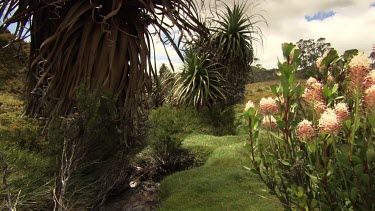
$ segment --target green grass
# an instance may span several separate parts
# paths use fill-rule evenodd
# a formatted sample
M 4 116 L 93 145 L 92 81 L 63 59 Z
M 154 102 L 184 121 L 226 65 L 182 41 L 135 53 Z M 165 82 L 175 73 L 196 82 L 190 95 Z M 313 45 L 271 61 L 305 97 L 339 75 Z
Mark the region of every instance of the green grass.
M 51 192 L 54 182 L 55 158 L 46 155 L 42 153 L 48 144 L 40 133 L 40 125 L 37 120 L 23 117 L 23 103 L 18 95 L 6 92 L 0 93 L 0 101 L 2 104 L 0 108 L 0 162 L 2 168 L 4 164 L 3 157 L 8 164 L 8 174 L 7 181 L 10 185 L 12 194 L 14 199 L 19 192 L 19 205 L 16 207 L 22 210 L 46 210 L 52 201 L 51 198 Z M 0 198 L 5 200 L 6 194 L 6 188 L 1 180 L 0 191 Z M 1 201 L 0 206 L 1 210 L 6 209 L 5 201 Z M 3 174 L 3 167 L 0 172 Z
M 161 182 L 161 201 L 160 210 L 240 210 L 282 210 L 281 206 L 270 201 L 277 201 L 277 199 L 268 193 L 268 189 L 258 177 L 257 175 L 244 168 L 244 166 L 250 167 L 251 165 L 248 155 L 244 148 L 244 142 L 247 136 L 228 136 L 218 137 L 207 135 L 195 135 L 187 138 L 183 143 L 184 147 L 192 150 L 199 154 L 206 161 L 204 165 L 194 169 L 178 172 L 167 177 Z M 261 198 L 259 195 L 266 197 L 269 199 Z

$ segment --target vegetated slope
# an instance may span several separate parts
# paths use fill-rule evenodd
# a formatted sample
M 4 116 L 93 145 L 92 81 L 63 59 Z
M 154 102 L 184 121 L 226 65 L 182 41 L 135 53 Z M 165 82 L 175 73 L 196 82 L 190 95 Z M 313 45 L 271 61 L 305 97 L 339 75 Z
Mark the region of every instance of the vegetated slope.
M 7 48 L 2 48 L 10 43 L 13 35 L 6 33 L 0 33 L 0 160 L 2 180 L 0 184 L 0 210 L 9 210 L 6 199 L 8 200 L 8 190 L 11 194 L 12 207 L 21 210 L 50 210 L 52 201 L 51 192 L 54 181 L 54 168 L 55 161 L 54 157 L 48 156 L 44 152 L 48 145 L 41 133 L 41 123 L 37 120 L 29 118 L 23 116 L 23 101 L 21 96 L 23 92 L 25 71 L 25 63 L 27 59 L 26 53 L 23 45 L 27 45 L 27 43 L 20 43 L 10 44 Z
M 207 159 L 204 165 L 194 169 L 178 172 L 167 177 L 161 182 L 161 201 L 160 210 L 240 210 L 283 210 L 277 199 L 268 193 L 268 189 L 259 178 L 258 176 L 245 168 L 251 166 L 247 152 L 244 147 L 244 141 L 246 141 L 246 135 L 216 137 L 208 135 L 192 135 L 186 139 L 183 143 L 185 147 L 194 151 L 199 155 Z

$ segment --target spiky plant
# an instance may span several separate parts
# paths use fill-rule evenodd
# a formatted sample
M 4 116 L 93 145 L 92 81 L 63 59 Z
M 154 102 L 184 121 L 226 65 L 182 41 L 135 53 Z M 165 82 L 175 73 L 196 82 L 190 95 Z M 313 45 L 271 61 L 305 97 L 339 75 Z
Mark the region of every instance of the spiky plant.
M 257 24 L 261 22 L 266 22 L 264 18 L 260 15 L 247 15 L 248 10 L 248 5 L 245 3 L 240 4 L 235 2 L 232 8 L 225 4 L 224 5 L 225 10 L 218 13 L 219 18 L 214 20 L 217 25 L 211 29 L 214 33 L 213 43 L 216 47 L 220 63 L 228 67 L 220 71 L 226 81 L 226 87 L 229 104 L 234 104 L 241 100 L 244 92 L 245 84 L 248 82 L 249 74 L 251 70 L 250 65 L 253 61 L 254 57 L 254 42 L 258 42 L 262 43 L 262 32 Z
M 127 126 L 135 125 L 145 102 L 145 92 L 151 90 L 152 77 L 156 77 L 156 73 L 152 67 L 151 53 L 155 36 L 172 45 L 180 57 L 179 46 L 172 40 L 177 36 L 176 31 L 180 32 L 179 42 L 182 38 L 182 34 L 188 34 L 192 32 L 204 32 L 205 28 L 198 19 L 198 10 L 195 1 L 185 0 L 88 0 L 41 0 L 15 1 L 5 0 L 0 2 L 0 17 L 3 18 L 1 28 L 5 28 L 12 24 L 16 24 L 16 33 L 19 39 L 31 36 L 31 50 L 27 89 L 26 114 L 32 116 L 64 116 L 76 111 L 74 97 L 79 85 L 83 84 L 90 89 L 100 89 L 112 93 L 117 100 L 118 107 Z
M 176 88 L 174 94 L 176 96 L 178 104 L 188 106 L 193 106 L 199 110 L 204 107 L 210 107 L 218 101 L 225 101 L 225 92 L 221 86 L 223 79 L 219 71 L 218 64 L 214 63 L 209 59 L 207 54 L 200 55 L 192 49 L 189 49 L 186 53 L 185 58 L 185 62 L 183 72 L 179 74 L 179 76 L 176 82 Z

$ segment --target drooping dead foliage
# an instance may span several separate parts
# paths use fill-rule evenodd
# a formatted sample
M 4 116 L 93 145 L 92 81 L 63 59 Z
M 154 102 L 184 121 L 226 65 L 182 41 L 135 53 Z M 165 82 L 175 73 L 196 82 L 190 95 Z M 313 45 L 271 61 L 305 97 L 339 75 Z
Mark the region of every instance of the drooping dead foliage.
M 90 89 L 100 89 L 113 94 L 116 98 L 121 117 L 126 123 L 126 127 L 134 128 L 139 116 L 143 112 L 146 95 L 151 88 L 151 79 L 156 75 L 151 58 L 155 36 L 165 44 L 172 45 L 180 57 L 179 46 L 184 35 L 194 32 L 202 33 L 206 31 L 205 27 L 201 24 L 198 17 L 199 9 L 194 1 L 186 0 L 44 0 L 2 0 L 0 4 L 1 27 L 6 28 L 12 24 L 16 24 L 16 34 L 19 39 L 31 36 L 31 50 L 28 80 L 26 114 L 32 116 L 64 116 L 76 111 L 74 97 L 79 85 L 83 84 Z

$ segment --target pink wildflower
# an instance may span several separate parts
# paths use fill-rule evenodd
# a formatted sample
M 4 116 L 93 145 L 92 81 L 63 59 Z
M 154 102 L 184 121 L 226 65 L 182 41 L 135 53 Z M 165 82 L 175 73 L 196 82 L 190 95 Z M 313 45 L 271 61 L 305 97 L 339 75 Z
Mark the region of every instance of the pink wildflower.
M 318 126 L 321 134 L 333 134 L 338 132 L 341 126 L 339 122 L 336 114 L 335 111 L 329 108 L 327 108 L 321 116 L 319 120 L 319 122 Z
M 262 127 L 268 130 L 275 130 L 277 127 L 276 119 L 271 115 L 265 115 L 262 120 Z
M 276 100 L 270 97 L 266 98 L 262 98 L 260 101 L 259 106 L 259 110 L 261 114 L 265 115 L 274 114 L 278 112 L 279 110 L 279 108 L 276 102 Z
M 306 82 L 306 84 L 308 88 L 312 88 L 313 86 L 313 84 L 318 83 L 318 80 L 312 77 L 310 77 Z
M 372 86 L 373 85 L 375 85 L 375 70 L 372 70 L 372 71 L 368 73 L 368 74 L 365 78 L 364 84 L 365 88 L 366 89 Z
M 344 103 L 340 103 L 336 104 L 336 105 L 334 109 L 340 123 L 341 122 L 346 121 L 349 117 L 349 113 L 347 105 Z
M 255 107 L 253 102 L 250 100 L 249 100 L 246 105 L 245 107 L 245 111 L 249 110 L 250 108 L 254 108 Z
M 353 57 L 349 64 L 350 67 L 363 67 L 367 69 L 369 68 L 371 64 L 371 60 L 362 52 L 360 52 L 355 56 Z
M 326 109 L 326 105 L 322 102 L 318 101 L 315 101 L 314 104 L 314 109 L 315 113 L 319 116 L 322 115 L 322 114 L 325 110 Z
M 304 141 L 315 136 L 315 131 L 313 127 L 311 122 L 305 119 L 299 123 L 297 127 L 297 136 L 299 137 Z
M 349 65 L 349 72 L 347 76 L 348 81 L 350 82 L 349 87 L 350 91 L 359 94 L 356 92 L 362 92 L 364 88 L 364 84 L 365 78 L 369 72 L 370 68 L 371 61 L 364 53 L 360 53 L 354 57 L 353 58 L 350 62 Z
M 325 67 L 325 65 L 322 65 L 322 63 L 323 59 L 327 57 L 327 56 L 330 51 L 330 49 L 326 51 L 325 52 L 322 56 L 323 57 L 318 58 L 316 62 L 316 65 L 321 72 Z
M 372 85 L 370 88 L 366 89 L 363 100 L 363 104 L 366 109 L 371 112 L 375 112 L 373 111 L 375 108 L 375 85 Z
M 314 102 L 322 102 L 324 101 L 323 94 L 323 85 L 319 82 L 314 82 L 314 78 L 310 78 L 307 83 L 307 87 L 304 92 L 302 96 L 303 100 L 304 100 L 305 104 L 312 106 L 314 105 Z

